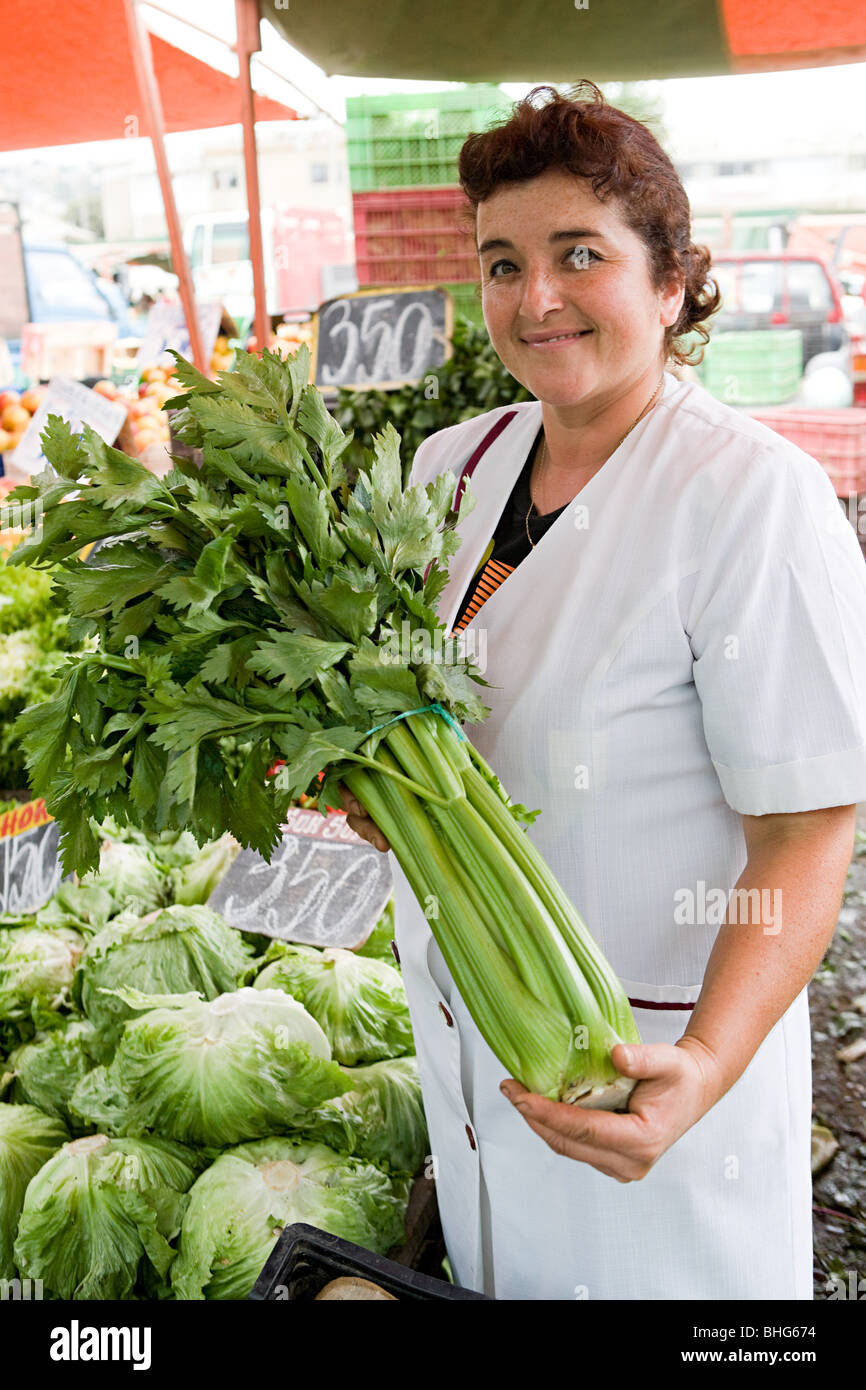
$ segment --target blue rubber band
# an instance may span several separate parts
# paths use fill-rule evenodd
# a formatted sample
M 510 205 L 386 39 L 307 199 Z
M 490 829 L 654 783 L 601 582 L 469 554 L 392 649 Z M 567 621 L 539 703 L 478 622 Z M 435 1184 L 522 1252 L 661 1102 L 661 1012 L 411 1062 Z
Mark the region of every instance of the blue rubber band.
M 413 714 L 430 711 L 439 713 L 454 730 L 460 740 L 467 741 L 465 734 L 457 722 L 440 703 L 436 702 L 429 705 L 403 712 L 380 724 L 368 730 L 363 736 L 364 740 L 370 736 L 393 723 L 406 718 Z
M 429 707 L 439 713 L 453 729 L 461 741 L 468 741 L 467 737 L 458 723 L 450 714 L 446 709 L 437 702 Z

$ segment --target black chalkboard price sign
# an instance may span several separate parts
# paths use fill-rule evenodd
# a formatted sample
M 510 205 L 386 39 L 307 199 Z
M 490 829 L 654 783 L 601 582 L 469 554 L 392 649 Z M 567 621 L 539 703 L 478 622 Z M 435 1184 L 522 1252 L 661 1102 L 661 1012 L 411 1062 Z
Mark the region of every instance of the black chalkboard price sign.
M 342 813 L 331 813 L 325 818 L 317 811 L 298 807 L 290 809 L 281 841 L 269 864 L 253 850 L 241 850 L 207 902 L 237 929 L 286 940 L 319 946 L 355 949 L 364 944 L 379 919 L 392 892 L 392 878 L 387 857 L 353 833 Z
M 315 383 L 322 388 L 387 389 L 418 381 L 428 372 L 442 365 L 450 355 L 453 324 L 453 299 L 441 286 L 413 286 L 364 290 L 327 301 L 320 308 L 315 320 L 313 348 Z
M 59 834 L 57 824 L 46 811 L 44 800 L 40 799 L 18 805 L 0 814 L 0 913 L 18 915 L 36 912 L 53 896 L 61 882 L 62 868 L 58 858 Z

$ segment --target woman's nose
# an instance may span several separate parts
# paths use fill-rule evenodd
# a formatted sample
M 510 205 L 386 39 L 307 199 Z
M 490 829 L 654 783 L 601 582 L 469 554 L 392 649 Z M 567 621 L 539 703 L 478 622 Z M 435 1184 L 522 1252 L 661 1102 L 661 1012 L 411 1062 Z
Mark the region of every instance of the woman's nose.
M 555 277 L 546 266 L 535 269 L 528 268 L 524 275 L 520 307 L 521 314 L 528 320 L 539 322 L 551 311 L 563 308 L 565 304 L 562 292 Z

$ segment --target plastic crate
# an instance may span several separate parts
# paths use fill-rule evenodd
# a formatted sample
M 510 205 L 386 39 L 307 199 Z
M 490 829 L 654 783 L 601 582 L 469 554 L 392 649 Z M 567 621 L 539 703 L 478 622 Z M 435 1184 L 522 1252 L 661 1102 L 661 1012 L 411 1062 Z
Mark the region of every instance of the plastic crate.
M 702 384 L 716 398 L 735 406 L 771 405 L 784 403 L 796 394 L 803 374 L 802 333 L 798 330 L 783 330 L 779 329 L 716 333 L 707 345 L 703 361 L 697 370 Z
M 324 1286 L 335 1278 L 356 1276 L 373 1282 L 401 1301 L 490 1301 L 485 1295 L 452 1285 L 445 1281 L 413 1270 L 303 1222 L 285 1228 L 248 1297 L 253 1301 L 313 1301 Z
M 417 188 L 353 194 L 356 263 L 359 286 L 437 282 L 476 282 L 479 272 L 470 205 L 459 187 L 443 188 Z
M 495 121 L 505 119 L 511 110 L 512 100 L 495 84 L 479 84 L 458 89 L 420 93 L 388 94 L 347 98 L 346 141 L 352 191 L 371 191 L 386 187 L 432 186 L 454 184 L 457 178 L 457 160 L 463 143 L 470 132 L 482 130 Z
M 777 432 L 817 460 L 828 473 L 838 497 L 847 497 L 866 492 L 866 409 L 855 407 L 830 410 L 751 411 L 752 417 Z

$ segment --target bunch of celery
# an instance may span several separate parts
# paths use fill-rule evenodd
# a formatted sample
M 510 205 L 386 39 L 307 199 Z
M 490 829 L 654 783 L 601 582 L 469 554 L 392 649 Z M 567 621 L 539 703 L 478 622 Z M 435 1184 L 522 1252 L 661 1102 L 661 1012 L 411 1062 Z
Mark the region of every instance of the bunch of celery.
M 292 360 L 239 353 L 235 368 L 212 383 L 179 358 L 177 372 L 188 391 L 173 401 L 179 437 L 201 450 L 202 465 L 181 458 L 162 481 L 86 428 L 80 437 L 52 416 L 42 442 L 52 467 L 11 495 L 42 505 L 43 524 L 18 547 L 10 562 L 57 566 L 54 585 L 86 650 L 65 660 L 58 697 L 19 719 L 33 786 L 60 823 L 65 866 L 81 872 L 98 861 L 96 823 L 108 815 L 151 831 L 190 830 L 202 844 L 228 831 L 269 858 L 289 804 L 303 794 L 315 795 L 321 809 L 339 804 L 338 783 L 344 781 L 384 831 L 430 922 L 430 927 L 480 1032 L 511 1074 L 541 1094 L 609 1106 L 622 1104 L 632 1084 L 618 1077 L 609 1057 L 614 1043 L 639 1039 L 626 996 L 579 916 L 520 825 L 535 815 L 512 803 L 496 776 L 458 727 L 488 714 L 476 691 L 483 682 L 456 639 L 446 637 L 435 612 L 471 495 L 453 511 L 454 477 L 445 473 L 426 486 L 404 487 L 398 437 L 390 426 L 375 438 L 357 475 L 350 478 L 343 457 L 349 441 L 309 382 L 309 356 L 304 348 Z M 93 565 L 77 558 L 83 544 L 107 538 Z

